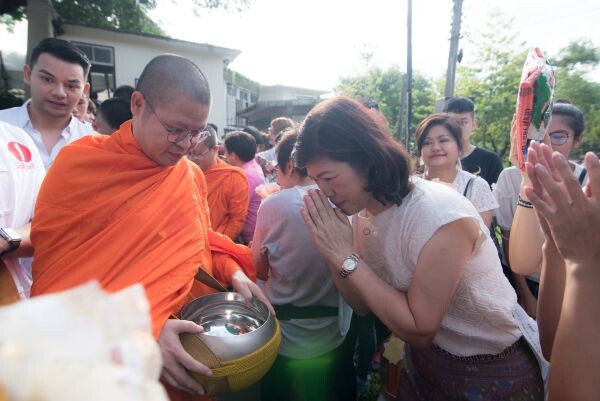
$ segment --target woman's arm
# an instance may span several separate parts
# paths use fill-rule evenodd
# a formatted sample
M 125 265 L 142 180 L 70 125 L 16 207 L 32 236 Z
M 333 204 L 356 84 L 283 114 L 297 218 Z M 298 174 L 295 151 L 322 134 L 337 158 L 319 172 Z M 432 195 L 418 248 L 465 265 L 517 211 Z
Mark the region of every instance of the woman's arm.
M 511 230 L 511 238 L 509 250 L 509 255 L 511 263 L 511 268 L 516 274 L 526 275 L 540 272 L 542 259 L 542 246 L 544 242 L 544 235 L 541 229 L 535 212 L 533 208 L 529 208 L 518 205 L 516 209 Z M 529 203 L 529 200 L 522 189 L 530 184 L 525 177 L 521 183 L 520 198 Z
M 538 298 L 537 313 L 537 321 L 539 332 L 540 343 L 544 357 L 549 361 L 551 360 L 552 352 L 556 331 L 561 314 L 565 285 L 565 264 L 552 239 L 548 239 L 543 247 L 543 259 Z
M 537 300 L 529 288 L 527 284 L 525 276 L 513 272 L 513 278 L 518 299 L 519 304 L 520 304 L 529 316 L 535 319 L 537 315 Z M 502 237 L 502 245 L 504 254 L 507 260 L 508 267 L 511 267 L 509 255 L 510 237 L 511 231 L 507 230 L 501 229 Z
M 542 163 L 527 162 L 527 171 L 533 185 L 526 190 L 534 203 L 545 233 L 553 242 L 565 261 L 565 287 L 560 318 L 558 322 L 553 343 L 549 394 L 550 400 L 596 399 L 599 391 L 598 372 L 600 368 L 600 348 L 597 343 L 598 335 L 600 331 L 600 292 L 597 287 L 600 282 L 600 271 L 598 264 L 600 257 L 600 203 L 598 199 L 600 192 L 600 164 L 596 155 L 588 153 L 585 159 L 590 178 L 586 193 L 583 193 L 577 180 L 572 174 L 568 161 L 562 155 L 554 153 L 549 160 L 555 164 L 557 174 L 552 174 L 552 170 Z M 537 146 L 532 149 L 549 154 L 549 149 Z
M 352 307 L 357 300 L 359 308 L 366 307 L 372 311 L 400 338 L 416 346 L 424 346 L 430 344 L 438 330 L 452 298 L 465 264 L 472 252 L 479 235 L 479 228 L 476 222 L 470 219 L 457 220 L 440 228 L 427 243 L 421 251 L 408 293 L 400 292 L 382 280 L 361 259 L 356 270 L 344 279 L 339 276 L 340 267 L 345 257 L 352 253 L 351 243 L 345 235 L 340 235 L 342 225 L 336 225 L 330 218 L 335 211 L 322 210 L 331 207 L 313 193 L 306 202 L 308 209 L 303 211 L 307 225 L 317 246 L 328 261 L 337 287 Z M 346 237 L 345 241 L 335 240 L 341 236 Z M 345 231 L 351 235 L 351 231 Z
M 484 223 L 488 229 L 491 227 L 492 220 L 494 215 L 492 210 L 488 210 L 488 211 L 481 212 L 479 213 Z

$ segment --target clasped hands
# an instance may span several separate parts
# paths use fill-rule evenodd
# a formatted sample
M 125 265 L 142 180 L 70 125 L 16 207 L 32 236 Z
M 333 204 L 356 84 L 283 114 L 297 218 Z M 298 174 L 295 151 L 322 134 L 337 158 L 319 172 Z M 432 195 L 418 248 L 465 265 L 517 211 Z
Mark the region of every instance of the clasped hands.
M 333 207 L 323 192 L 319 190 L 314 190 L 310 189 L 303 199 L 306 207 L 301 209 L 301 214 L 315 245 L 332 269 L 339 269 L 344 259 L 353 253 L 353 239 L 352 228 L 347 216 L 339 209 Z
M 553 241 L 563 258 L 573 266 L 594 266 L 600 258 L 600 202 L 598 198 L 600 191 L 600 164 L 597 156 L 590 152 L 585 155 L 585 164 L 588 171 L 589 180 L 584 192 L 579 182 L 573 174 L 568 160 L 558 152 L 552 152 L 551 147 L 545 144 L 533 143 L 528 152 L 528 160 L 526 164 L 527 174 L 531 184 L 524 188 L 525 194 L 533 204 L 547 239 Z

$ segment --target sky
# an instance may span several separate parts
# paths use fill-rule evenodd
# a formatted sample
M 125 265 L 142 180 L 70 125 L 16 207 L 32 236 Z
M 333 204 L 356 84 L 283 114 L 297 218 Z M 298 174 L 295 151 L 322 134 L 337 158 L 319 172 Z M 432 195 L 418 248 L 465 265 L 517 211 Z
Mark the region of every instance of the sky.
M 171 37 L 241 50 L 241 54 L 230 64 L 231 68 L 264 85 L 279 84 L 326 90 L 332 90 L 342 77 L 364 74 L 369 66 L 387 67 L 396 64 L 406 71 L 406 38 L 407 2 L 396 0 L 254 0 L 250 8 L 240 13 L 203 10 L 193 11 L 192 0 L 157 0 L 157 7 L 148 13 Z M 527 48 L 538 46 L 548 55 L 554 55 L 572 40 L 584 38 L 592 41 L 595 46 L 600 46 L 600 30 L 597 25 L 600 14 L 600 3 L 596 0 L 464 0 L 460 46 L 464 54 L 463 64 L 476 64 L 475 51 L 491 10 L 498 7 L 506 19 L 512 19 L 511 32 L 519 35 L 517 42 L 525 42 Z M 433 78 L 443 78 L 447 68 L 453 0 L 413 0 L 413 69 Z M 26 23 L 17 26 L 14 34 L 8 34 L 4 28 L 0 28 L 0 49 L 7 52 L 25 52 Z M 591 79 L 600 82 L 600 71 L 590 74 Z M 371 62 L 367 63 L 361 55 L 372 53 Z

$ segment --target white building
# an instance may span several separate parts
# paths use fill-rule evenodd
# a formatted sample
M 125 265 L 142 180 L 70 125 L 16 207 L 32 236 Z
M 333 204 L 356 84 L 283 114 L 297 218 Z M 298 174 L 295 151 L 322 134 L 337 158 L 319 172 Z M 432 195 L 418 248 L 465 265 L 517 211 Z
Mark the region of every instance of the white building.
M 203 71 L 209 83 L 212 97 L 212 106 L 208 121 L 217 125 L 221 133 L 227 122 L 226 105 L 226 87 L 224 77 L 224 68 L 240 54 L 239 50 L 220 47 L 207 44 L 200 44 L 156 35 L 139 33 L 130 33 L 117 30 L 101 28 L 94 28 L 69 24 L 62 24 L 64 34 L 59 38 L 71 41 L 86 53 L 92 63 L 90 76 L 92 91 L 97 93 L 100 100 L 107 98 L 116 87 L 123 85 L 135 86 L 144 66 L 153 58 L 159 54 L 168 53 L 178 54 L 191 60 Z

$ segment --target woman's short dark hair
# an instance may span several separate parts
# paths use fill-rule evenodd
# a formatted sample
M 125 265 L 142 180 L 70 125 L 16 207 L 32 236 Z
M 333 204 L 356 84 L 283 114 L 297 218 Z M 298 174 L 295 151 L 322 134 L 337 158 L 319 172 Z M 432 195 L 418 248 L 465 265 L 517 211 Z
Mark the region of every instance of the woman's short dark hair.
M 280 171 L 285 172 L 286 167 L 287 163 L 292 157 L 292 153 L 298 137 L 298 128 L 287 128 L 282 134 L 280 141 L 276 144 L 275 149 L 276 147 L 277 163 Z M 297 166 L 292 159 L 292 167 L 300 177 L 307 177 L 307 173 L 306 168 L 301 168 Z
M 558 101 L 554 103 L 552 111 L 552 116 L 560 116 L 564 118 L 566 123 L 574 132 L 574 141 L 578 140 L 585 128 L 584 116 L 580 109 L 575 106 L 569 102 L 562 100 L 564 101 Z
M 250 161 L 255 157 L 257 148 L 256 142 L 253 136 L 245 132 L 239 131 L 235 131 L 228 134 L 225 139 L 224 143 L 226 149 L 228 153 L 235 153 L 241 161 L 246 162 Z
M 295 149 L 294 157 L 297 165 L 303 168 L 314 159 L 322 156 L 349 164 L 357 173 L 366 177 L 367 183 L 365 190 L 381 203 L 393 203 L 399 205 L 412 188 L 409 178 L 411 173 L 409 158 L 404 148 L 392 138 L 387 125 L 381 115 L 368 109 L 360 103 L 348 97 L 336 97 L 317 104 L 309 113 L 302 124 Z
M 424 142 L 432 128 L 436 126 L 442 126 L 448 130 L 457 143 L 459 152 L 462 152 L 463 148 L 461 129 L 457 122 L 447 114 L 443 113 L 436 113 L 425 118 L 418 126 L 416 130 L 417 151 L 417 155 L 421 157 L 421 152 Z

